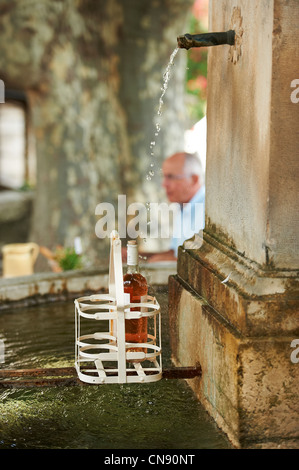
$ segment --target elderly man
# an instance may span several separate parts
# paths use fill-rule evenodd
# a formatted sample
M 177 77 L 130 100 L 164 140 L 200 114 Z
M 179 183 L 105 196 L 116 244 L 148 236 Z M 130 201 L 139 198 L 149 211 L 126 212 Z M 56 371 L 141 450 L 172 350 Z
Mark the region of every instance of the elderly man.
M 165 188 L 167 197 L 170 202 L 175 202 L 181 204 L 181 210 L 176 220 L 173 237 L 168 251 L 151 256 L 147 261 L 177 260 L 178 246 L 183 244 L 186 239 L 190 238 L 204 228 L 204 211 L 205 191 L 202 168 L 199 158 L 195 155 L 184 152 L 178 152 L 171 156 L 165 160 L 162 167 L 163 175 L 163 187 Z

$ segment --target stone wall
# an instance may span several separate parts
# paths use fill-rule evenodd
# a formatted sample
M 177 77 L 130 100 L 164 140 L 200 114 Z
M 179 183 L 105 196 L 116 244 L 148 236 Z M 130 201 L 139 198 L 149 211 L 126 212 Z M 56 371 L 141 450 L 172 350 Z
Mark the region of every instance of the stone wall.
M 207 119 L 208 123 L 208 156 L 206 172 L 207 186 L 207 231 L 212 232 L 226 244 L 235 248 L 245 256 L 261 265 L 272 266 L 278 269 L 296 269 L 299 265 L 299 250 L 298 241 L 299 217 L 296 205 L 299 170 L 297 157 L 299 144 L 298 121 L 298 106 L 291 101 L 291 82 L 297 77 L 298 47 L 298 1 L 280 2 L 275 1 L 263 2 L 229 1 L 221 2 L 210 0 L 210 29 L 216 31 L 235 29 L 237 36 L 237 46 L 229 49 L 224 47 L 214 48 L 209 52 L 208 65 L 209 70 Z
M 210 31 L 236 30 L 235 46 L 217 46 L 209 49 L 208 70 L 206 196 L 206 224 L 201 247 L 197 249 L 179 248 L 178 274 L 169 279 L 173 361 L 179 365 L 194 365 L 199 362 L 202 368 L 202 378 L 193 380 L 190 384 L 201 401 L 220 427 L 225 431 L 235 446 L 243 448 L 299 448 L 299 410 L 298 405 L 299 363 L 291 359 L 293 339 L 299 338 L 299 303 L 298 216 L 297 192 L 298 180 L 298 104 L 291 100 L 291 83 L 296 78 L 298 59 L 298 35 L 299 3 L 294 0 L 249 1 L 241 0 L 210 0 Z

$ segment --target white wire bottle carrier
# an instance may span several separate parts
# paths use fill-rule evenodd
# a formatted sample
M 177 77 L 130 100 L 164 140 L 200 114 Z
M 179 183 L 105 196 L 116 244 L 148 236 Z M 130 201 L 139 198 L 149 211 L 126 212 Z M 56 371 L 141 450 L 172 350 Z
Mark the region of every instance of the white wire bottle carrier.
M 75 333 L 76 337 L 75 358 L 75 366 L 79 379 L 84 382 L 92 384 L 145 382 L 153 382 L 162 379 L 161 334 L 161 316 L 160 307 L 155 297 L 147 295 L 145 300 L 140 303 L 130 303 L 130 295 L 124 293 L 121 249 L 121 241 L 116 230 L 111 235 L 109 278 L 109 294 L 98 294 L 82 297 L 75 300 Z M 140 319 L 147 316 L 147 343 L 126 342 L 125 320 Z M 99 325 L 103 331 L 97 331 Z M 86 324 L 88 325 L 85 333 Z

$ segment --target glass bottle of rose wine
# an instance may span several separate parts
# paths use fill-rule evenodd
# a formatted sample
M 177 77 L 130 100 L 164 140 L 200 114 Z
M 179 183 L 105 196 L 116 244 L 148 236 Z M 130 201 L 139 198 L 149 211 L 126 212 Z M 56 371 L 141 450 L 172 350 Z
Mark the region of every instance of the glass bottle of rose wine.
M 124 292 L 130 294 L 130 303 L 138 303 L 146 301 L 148 289 L 147 281 L 143 275 L 139 272 L 138 253 L 138 247 L 135 239 L 127 243 L 127 272 L 124 276 Z M 147 317 L 142 317 L 137 319 L 131 319 L 125 320 L 125 327 L 126 335 L 125 333 L 126 342 L 135 343 L 147 343 Z M 140 352 L 141 351 L 146 352 L 146 348 L 129 348 L 128 351 Z M 138 307 L 132 308 L 131 311 L 141 310 Z

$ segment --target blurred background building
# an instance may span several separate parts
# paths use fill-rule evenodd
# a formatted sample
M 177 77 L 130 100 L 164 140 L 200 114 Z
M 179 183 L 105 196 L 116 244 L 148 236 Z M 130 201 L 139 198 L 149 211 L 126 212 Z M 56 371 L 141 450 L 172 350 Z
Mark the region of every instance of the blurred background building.
M 164 71 L 177 44 L 176 39 L 180 33 L 207 30 L 208 0 L 176 0 L 172 2 L 131 0 L 127 2 L 115 0 L 101 2 L 64 0 L 59 2 L 45 1 L 0 0 L 1 45 L 0 76 L 5 85 L 5 103 L 0 106 L 0 244 L 33 241 L 53 251 L 57 246 L 70 247 L 80 237 L 87 265 L 96 265 L 108 256 L 108 240 L 99 240 L 94 232 L 97 219 L 95 208 L 101 202 L 111 202 L 117 208 L 117 195 L 126 194 L 127 202 L 166 201 L 160 178 L 161 163 L 166 156 L 191 144 L 189 137 L 198 131 L 196 123 L 205 116 L 206 86 L 206 51 L 179 51 L 175 58 L 160 118 L 160 131 L 155 143 L 153 177 L 148 181 L 146 177 L 151 159 L 150 144 L 154 136 Z M 148 240 L 146 247 L 150 250 L 159 250 L 165 247 L 167 240 Z M 48 263 L 40 256 L 35 269 L 49 270 Z

